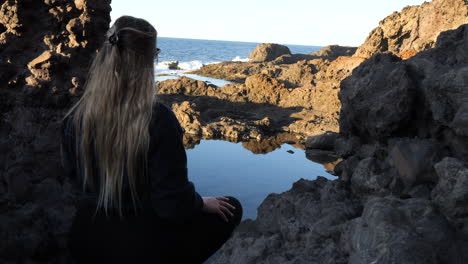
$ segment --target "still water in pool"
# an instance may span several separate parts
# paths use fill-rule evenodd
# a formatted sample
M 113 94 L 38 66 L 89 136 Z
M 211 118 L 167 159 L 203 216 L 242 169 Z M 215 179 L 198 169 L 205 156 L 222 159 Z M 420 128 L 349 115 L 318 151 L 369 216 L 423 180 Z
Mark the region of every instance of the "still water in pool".
M 257 215 L 257 208 L 270 193 L 281 193 L 290 189 L 293 183 L 302 178 L 312 180 L 319 176 L 323 176 L 333 180 L 337 178 L 328 173 L 323 165 L 311 161 L 306 158 L 305 151 L 292 145 L 282 144 L 280 148 L 266 154 L 255 154 L 243 147 L 241 143 L 235 143 L 218 140 L 201 140 L 200 144 L 187 151 L 189 178 L 195 185 L 199 194 L 203 196 L 233 196 L 239 199 L 244 208 L 244 219 L 248 218 L 255 219 Z

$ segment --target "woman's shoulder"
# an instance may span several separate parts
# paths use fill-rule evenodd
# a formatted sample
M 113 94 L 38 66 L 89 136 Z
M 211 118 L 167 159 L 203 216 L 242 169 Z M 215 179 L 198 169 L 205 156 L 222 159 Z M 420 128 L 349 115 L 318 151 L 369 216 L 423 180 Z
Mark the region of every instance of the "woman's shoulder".
M 153 112 L 156 113 L 161 112 L 167 114 L 173 111 L 172 110 L 169 106 L 161 102 L 156 101 L 153 105 Z
M 159 102 L 155 102 L 153 106 L 153 120 L 156 126 L 162 126 L 166 127 L 169 126 L 173 126 L 180 127 L 180 124 L 175 114 L 170 107 L 163 103 Z

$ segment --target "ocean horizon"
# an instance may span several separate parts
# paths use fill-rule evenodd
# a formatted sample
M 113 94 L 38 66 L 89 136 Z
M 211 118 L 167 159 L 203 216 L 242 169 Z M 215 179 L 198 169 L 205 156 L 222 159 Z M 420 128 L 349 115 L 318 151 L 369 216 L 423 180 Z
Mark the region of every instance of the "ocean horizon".
M 176 75 L 180 73 L 197 70 L 205 65 L 227 61 L 236 61 L 247 62 L 250 53 L 261 43 L 252 42 L 217 40 L 191 39 L 186 38 L 158 37 L 158 48 L 160 48 L 161 52 L 158 58 L 155 62 L 156 75 Z M 285 44 L 277 43 L 287 46 L 293 54 L 307 54 L 319 50 L 323 46 L 312 46 Z M 179 70 L 170 70 L 169 65 L 177 60 Z

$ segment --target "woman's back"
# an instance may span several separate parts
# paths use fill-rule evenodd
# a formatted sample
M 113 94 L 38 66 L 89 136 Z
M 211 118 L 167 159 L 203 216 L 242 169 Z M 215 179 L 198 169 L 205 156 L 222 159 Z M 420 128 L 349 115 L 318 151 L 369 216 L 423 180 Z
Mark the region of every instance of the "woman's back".
M 187 160 L 182 138 L 183 136 L 183 130 L 171 109 L 162 103 L 155 103 L 153 109 L 153 116 L 149 128 L 150 141 L 148 153 L 148 160 L 147 165 L 148 177 L 137 186 L 142 204 L 140 205 L 146 210 L 149 208 L 156 208 L 161 218 L 176 219 L 190 218 L 195 213 L 201 209 L 202 204 L 201 197 L 195 192 L 193 184 L 187 180 Z M 68 117 L 64 122 L 62 128 L 64 152 L 64 166 L 70 178 L 74 180 L 76 186 L 82 187 L 84 178 L 83 170 L 77 168 L 75 161 L 79 160 L 76 156 L 76 152 L 73 119 Z M 87 203 L 93 202 L 97 204 L 98 194 L 100 188 L 99 177 L 96 177 L 92 187 L 87 187 L 86 192 L 83 196 Z M 128 181 L 124 181 L 123 192 L 122 209 L 128 213 L 134 211 L 132 202 L 129 191 Z M 96 159 L 93 159 L 93 169 L 98 172 Z M 178 189 L 164 188 L 176 185 Z M 169 197 L 173 199 L 166 199 Z
M 108 32 L 108 40 L 104 43 L 93 62 L 83 96 L 64 118 L 62 128 L 62 149 L 63 165 L 68 175 L 82 191 L 69 237 L 70 251 L 79 263 L 135 263 L 144 262 L 149 258 L 160 263 L 200 263 L 210 256 L 227 240 L 242 216 L 242 207 L 236 199 L 223 197 L 201 197 L 187 177 L 187 159 L 183 143 L 183 131 L 176 117 L 170 108 L 160 103 L 155 103 L 154 66 L 153 60 L 159 51 L 156 47 L 156 30 L 145 20 L 125 16 L 118 19 Z

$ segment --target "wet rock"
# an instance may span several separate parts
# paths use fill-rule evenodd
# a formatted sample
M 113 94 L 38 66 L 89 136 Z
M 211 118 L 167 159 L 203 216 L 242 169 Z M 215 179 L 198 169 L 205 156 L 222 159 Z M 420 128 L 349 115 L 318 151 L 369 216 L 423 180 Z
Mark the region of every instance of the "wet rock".
M 258 45 L 252 52 L 249 56 L 249 60 L 252 62 L 265 62 L 272 61 L 282 55 L 288 54 L 292 54 L 291 53 L 288 47 L 282 45 L 270 43 L 265 43 Z
M 306 158 L 314 162 L 323 164 L 330 163 L 331 163 L 339 159 L 332 151 L 321 150 L 315 149 L 307 149 L 306 152 Z

